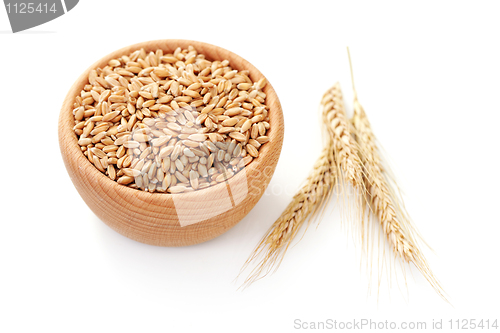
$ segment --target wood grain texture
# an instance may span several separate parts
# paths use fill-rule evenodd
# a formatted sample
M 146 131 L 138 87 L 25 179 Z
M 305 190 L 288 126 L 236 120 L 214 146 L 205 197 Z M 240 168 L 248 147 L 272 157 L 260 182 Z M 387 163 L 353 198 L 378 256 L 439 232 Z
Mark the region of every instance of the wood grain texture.
M 201 190 L 180 194 L 150 193 L 120 185 L 96 169 L 87 159 L 79 148 L 76 135 L 73 131 L 74 119 L 72 112 L 74 99 L 84 87 L 90 70 L 105 66 L 109 60 L 142 48 L 148 52 L 161 49 L 166 53 L 172 53 L 177 47 L 186 48 L 191 45 L 210 60 L 229 60 L 232 67 L 238 70 L 249 70 L 249 76 L 254 82 L 264 77 L 252 64 L 232 52 L 216 46 L 196 41 L 180 40 L 156 40 L 131 45 L 116 51 L 102 58 L 87 69 L 77 80 L 70 89 L 63 103 L 60 114 L 58 130 L 60 148 L 66 168 L 75 187 L 85 202 L 98 217 L 113 229 L 122 235 L 143 243 L 160 246 L 184 246 L 200 243 L 217 237 L 238 223 L 254 206 L 262 196 L 273 174 L 280 155 L 284 132 L 284 121 L 280 102 L 270 82 L 262 90 L 267 94 L 266 103 L 269 107 L 270 127 L 268 134 L 270 141 L 261 147 L 258 158 L 226 182 Z

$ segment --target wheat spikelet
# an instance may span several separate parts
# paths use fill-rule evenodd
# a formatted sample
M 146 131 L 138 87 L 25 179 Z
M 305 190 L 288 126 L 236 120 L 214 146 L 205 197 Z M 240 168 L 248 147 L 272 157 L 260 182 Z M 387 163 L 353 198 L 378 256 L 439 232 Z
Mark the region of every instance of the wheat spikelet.
M 383 160 L 380 156 L 375 137 L 369 121 L 363 108 L 359 102 L 353 83 L 354 97 L 354 114 L 351 120 L 364 170 L 364 182 L 369 195 L 369 206 L 377 218 L 388 241 L 396 254 L 407 263 L 412 262 L 441 297 L 446 300 L 445 293 L 431 270 L 426 259 L 418 247 L 415 229 L 405 210 L 400 197 L 396 194 L 397 190 L 383 166 Z
M 343 175 L 354 187 L 363 188 L 363 180 L 362 165 L 358 155 L 358 149 L 356 143 L 351 134 L 349 123 L 345 112 L 343 98 L 339 83 L 337 82 L 334 86 L 327 91 L 324 95 L 321 103 L 323 108 L 323 120 L 327 126 L 328 132 L 333 140 L 334 146 L 334 154 L 338 169 L 342 171 Z
M 313 169 L 302 188 L 295 194 L 292 200 L 285 210 L 281 215 L 274 223 L 253 252 L 243 267 L 242 272 L 251 263 L 262 258 L 251 272 L 249 277 L 244 281 L 244 286 L 247 286 L 272 272 L 278 268 L 288 248 L 300 229 L 304 224 L 307 219 L 310 223 L 321 211 L 331 195 L 336 177 L 336 170 L 333 158 L 333 143 L 331 139 L 327 139 L 327 143 L 315 164 Z

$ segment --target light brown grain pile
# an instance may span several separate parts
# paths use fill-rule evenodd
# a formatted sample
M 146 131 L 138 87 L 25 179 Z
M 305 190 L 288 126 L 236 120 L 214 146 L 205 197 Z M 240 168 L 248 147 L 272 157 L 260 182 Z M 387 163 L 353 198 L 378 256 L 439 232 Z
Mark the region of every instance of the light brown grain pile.
M 208 187 L 227 180 L 259 156 L 259 147 L 269 141 L 267 134 L 269 127 L 268 107 L 265 103 L 266 95 L 262 90 L 266 84 L 264 77 L 255 83 L 249 77 L 249 72 L 231 69 L 228 61 L 210 61 L 192 47 L 186 49 L 177 48 L 173 54 L 163 54 L 162 50 L 147 53 L 142 49 L 109 61 L 108 65 L 90 72 L 87 85 L 75 99 L 73 114 L 75 118 L 74 130 L 83 153 L 96 168 L 120 184 L 151 192 L 181 193 Z

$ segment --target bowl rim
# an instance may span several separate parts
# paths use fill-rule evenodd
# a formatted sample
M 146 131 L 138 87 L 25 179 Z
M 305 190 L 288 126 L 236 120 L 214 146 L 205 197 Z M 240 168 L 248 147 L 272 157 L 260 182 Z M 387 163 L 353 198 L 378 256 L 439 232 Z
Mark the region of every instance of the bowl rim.
M 60 149 L 66 166 L 71 162 L 78 165 L 79 172 L 83 172 L 96 181 L 103 187 L 111 187 L 127 196 L 133 196 L 143 202 L 162 200 L 169 201 L 174 195 L 176 199 L 193 201 L 193 196 L 198 198 L 212 191 L 216 191 L 226 186 L 225 182 L 210 186 L 206 188 L 193 191 L 174 194 L 170 193 L 152 192 L 132 188 L 117 183 L 96 168 L 81 151 L 77 137 L 73 130 L 74 123 L 73 110 L 74 98 L 79 94 L 83 87 L 88 81 L 88 75 L 91 70 L 105 66 L 109 60 L 123 55 L 127 55 L 136 50 L 143 48 L 148 52 L 160 48 L 165 52 L 171 53 L 176 47 L 186 48 L 190 45 L 194 46 L 199 53 L 203 53 L 210 60 L 221 60 L 228 59 L 233 68 L 239 70 L 249 70 L 249 76 L 254 82 L 265 77 L 256 67 L 240 56 L 222 47 L 199 41 L 179 39 L 159 39 L 135 43 L 121 48 L 110 53 L 96 61 L 83 72 L 72 85 L 65 97 L 59 116 L 58 132 Z M 277 94 L 268 79 L 263 90 L 266 94 L 266 103 L 269 107 L 270 127 L 267 134 L 270 140 L 259 149 L 259 156 L 244 168 L 245 172 L 238 171 L 234 176 L 228 179 L 227 183 L 234 184 L 243 181 L 243 177 L 267 181 L 262 193 L 266 188 L 274 172 L 277 161 L 271 161 L 280 157 L 284 133 L 284 119 L 282 109 Z M 268 164 L 272 167 L 271 172 L 263 177 L 259 169 Z M 206 54 L 209 49 L 210 56 Z M 275 158 L 270 158 L 272 154 Z

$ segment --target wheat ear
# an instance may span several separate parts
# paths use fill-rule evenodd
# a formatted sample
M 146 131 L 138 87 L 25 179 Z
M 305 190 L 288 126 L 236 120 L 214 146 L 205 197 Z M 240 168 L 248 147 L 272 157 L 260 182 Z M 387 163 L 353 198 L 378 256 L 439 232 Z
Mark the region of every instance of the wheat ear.
M 397 189 L 383 167 L 383 160 L 379 152 L 374 134 L 369 121 L 363 108 L 359 102 L 353 80 L 354 100 L 354 114 L 351 120 L 354 130 L 356 140 L 358 144 L 364 169 L 364 182 L 369 194 L 369 205 L 382 227 L 388 241 L 396 254 L 407 263 L 412 262 L 441 297 L 447 301 L 444 291 L 429 267 L 428 263 L 418 246 L 415 228 L 404 209 L 404 205 L 397 193 Z
M 355 187 L 363 187 L 363 182 L 362 165 L 358 155 L 358 151 L 357 145 L 351 134 L 349 123 L 344 106 L 342 91 L 338 82 L 323 95 L 322 103 L 323 111 L 323 120 L 327 127 L 329 133 L 333 140 L 334 146 L 334 155 L 338 169 L 342 171 L 344 177 Z
M 245 281 L 243 285 L 247 286 L 274 271 L 279 267 L 287 250 L 306 220 L 310 222 L 321 212 L 332 193 L 336 174 L 335 164 L 333 160 L 333 143 L 331 139 L 327 139 L 326 144 L 320 156 L 316 162 L 313 169 L 302 188 L 295 194 L 292 200 L 280 217 L 273 224 L 244 265 L 242 271 L 251 263 L 261 258 L 260 261 L 251 272 L 249 277 Z
M 351 131 L 351 126 L 345 110 L 342 92 L 338 81 L 334 86 L 326 91 L 322 99 L 322 117 L 334 146 L 333 153 L 337 169 L 336 190 L 340 203 L 342 219 L 360 221 L 359 227 L 364 228 L 365 224 L 364 203 L 366 196 L 366 190 L 364 182 L 362 163 L 359 157 L 359 149 Z M 349 196 L 350 191 L 349 184 L 352 185 L 353 193 L 353 201 L 350 201 Z

